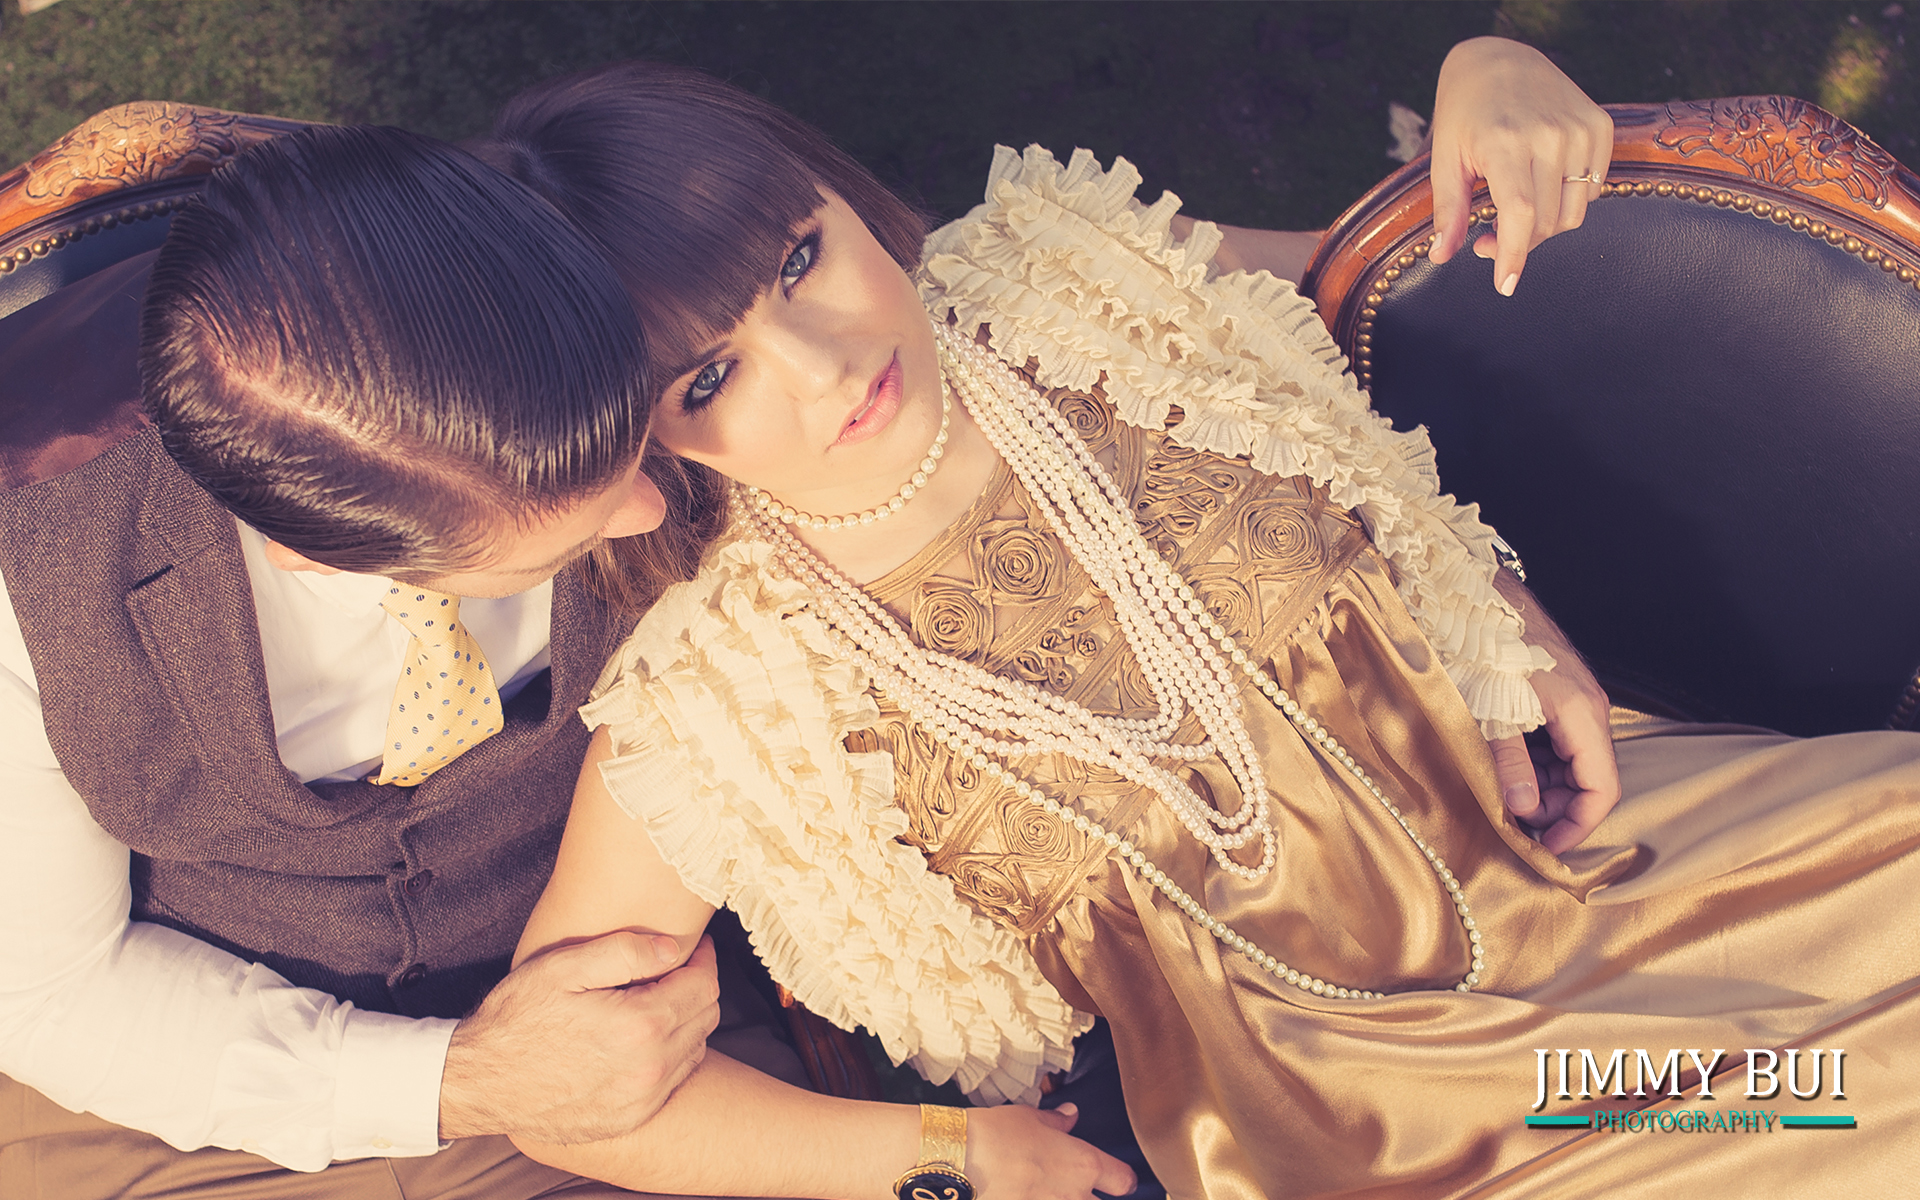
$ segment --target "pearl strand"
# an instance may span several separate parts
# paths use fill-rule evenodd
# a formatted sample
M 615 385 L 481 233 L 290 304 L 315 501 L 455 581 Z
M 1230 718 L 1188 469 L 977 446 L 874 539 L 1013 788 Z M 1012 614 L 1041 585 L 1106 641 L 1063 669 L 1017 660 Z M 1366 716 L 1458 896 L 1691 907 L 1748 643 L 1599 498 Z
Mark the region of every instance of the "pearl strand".
M 1030 497 L 1095 584 L 1107 594 L 1143 674 L 1168 708 L 1178 710 L 1183 699 L 1191 704 L 1247 800 L 1235 822 L 1271 830 L 1263 767 L 1242 720 L 1238 691 L 1225 661 L 1215 655 L 1184 609 L 1173 612 L 1162 595 L 1171 570 L 1140 533 L 1127 499 L 1065 419 L 1032 388 L 977 344 L 941 326 L 938 334 L 945 362 L 962 385 L 961 393 L 970 413 L 1027 486 Z
M 1160 726 L 1178 725 L 1181 695 L 1192 701 L 1220 756 L 1240 784 L 1243 804 L 1230 816 L 1208 805 L 1182 780 L 1149 760 L 1162 745 L 1139 745 L 1137 737 L 1070 701 L 920 648 L 876 602 L 814 557 L 802 543 L 758 514 L 763 530 L 821 598 L 822 615 L 849 635 L 849 652 L 912 718 L 928 726 L 968 724 L 982 730 L 1013 732 L 1039 719 L 1042 738 L 1023 737 L 1027 754 L 1051 750 L 1106 767 L 1157 792 L 1194 836 L 1208 847 L 1223 870 L 1250 879 L 1261 878 L 1275 862 L 1276 848 L 1262 766 L 1239 713 L 1239 697 L 1225 662 L 1210 651 L 1192 628 L 1178 630 L 1157 594 L 1148 597 L 1162 618 L 1157 622 L 1138 600 L 1144 564 L 1166 569 L 1142 538 L 1122 497 L 1102 469 L 1099 486 L 1068 466 L 1075 457 L 1099 467 L 1068 425 L 1056 427 L 1050 448 L 1018 433 L 1046 427 L 1051 405 L 1029 406 L 1023 420 L 1004 392 L 989 386 L 961 395 L 976 421 L 1036 496 L 1053 498 L 1042 510 L 1100 589 L 1113 597 L 1128 641 L 1162 705 Z M 1234 860 L 1230 853 L 1258 839 L 1261 861 L 1251 868 Z M 1031 387 L 1012 394 L 1033 400 Z M 1104 539 L 1088 526 L 1106 526 Z
M 1259 669 L 1254 660 L 1235 644 L 1228 631 L 1212 616 L 1191 588 L 1159 555 L 1148 553 L 1140 563 L 1147 578 L 1135 577 L 1135 583 L 1153 583 L 1160 597 L 1171 600 L 1188 631 L 1196 624 L 1297 728 L 1308 741 L 1345 770 L 1381 804 L 1425 858 L 1451 902 L 1473 949 L 1470 969 L 1454 989 L 1467 992 L 1479 983 L 1485 963 L 1482 938 L 1461 885 L 1441 856 L 1414 829 L 1403 813 L 1338 740 L 1289 696 L 1272 675 Z M 1132 517 L 1117 486 L 1080 439 L 1072 435 L 1070 425 L 1029 383 L 981 346 L 939 325 L 943 350 L 973 358 L 975 369 L 1016 387 L 1034 399 L 1021 407 L 1030 419 L 1042 415 L 1068 438 L 1078 464 L 1118 510 Z M 1169 891 L 1163 874 L 1147 864 L 1149 879 L 1201 925 L 1230 945 L 1245 940 L 1205 913 L 1183 892 Z M 1282 966 L 1276 973 L 1307 990 L 1321 991 L 1316 981 Z M 1328 984 L 1326 994 L 1375 995 Z M 1248 955 L 1263 966 L 1273 957 L 1254 947 Z M 1139 869 L 1136 852 L 1122 852 L 1122 860 Z M 1223 661 L 1215 656 L 1209 662 L 1218 670 Z M 1070 822 L 1078 828 L 1085 818 L 1077 815 Z M 968 407 L 980 419 L 975 404 Z M 1117 601 L 1121 593 L 1109 593 Z
M 874 600 L 821 562 L 801 542 L 751 509 L 787 563 L 821 599 L 821 614 L 841 647 L 908 716 L 969 763 L 1006 782 L 1025 800 L 1103 842 L 1198 925 L 1278 979 L 1319 996 L 1378 999 L 1382 993 L 1338 985 L 1293 969 L 1211 915 L 1133 845 L 1086 815 L 1074 813 L 988 756 L 1007 759 L 1054 751 L 1116 768 L 1125 777 L 1158 791 L 1197 839 L 1211 849 L 1220 866 L 1244 878 L 1261 878 L 1276 856 L 1258 757 L 1239 719 L 1232 667 L 1242 670 L 1308 741 L 1353 776 L 1386 810 L 1420 851 L 1447 892 L 1472 946 L 1472 966 L 1456 991 L 1471 991 L 1484 968 L 1484 944 L 1457 878 L 1347 750 L 1256 666 L 1190 588 L 1143 540 L 1123 494 L 1062 416 L 997 358 L 941 328 L 943 363 L 950 375 L 975 387 L 961 393 L 977 423 L 1025 483 L 1030 497 L 1110 602 L 1163 711 L 1151 723 L 1098 717 L 1068 700 L 1019 681 L 998 678 L 962 661 L 923 651 Z M 1226 818 L 1197 798 L 1185 784 L 1144 758 L 1152 755 L 1194 761 L 1208 754 L 1220 733 L 1236 752 L 1220 756 L 1251 765 L 1260 798 Z M 1141 744 L 1142 727 L 1177 724 L 1182 697 L 1194 701 L 1208 740 L 1198 745 Z M 1260 868 L 1245 868 L 1224 853 L 1260 836 L 1264 853 Z M 1167 641 L 1184 642 L 1189 653 L 1169 655 Z M 1016 733 L 1019 742 L 988 737 L 989 732 Z
M 948 441 L 952 406 L 950 393 L 943 384 L 941 422 L 936 438 L 910 478 L 893 497 L 884 503 L 858 513 L 823 517 L 783 504 L 761 489 L 746 485 L 743 490 L 754 507 L 785 524 L 817 530 L 869 525 L 885 519 L 898 511 L 922 489 L 938 468 Z
M 950 729 L 933 728 L 933 735 L 964 761 L 999 780 L 1025 800 L 1096 842 L 1104 842 L 1117 862 L 1152 885 L 1192 921 L 1222 943 L 1280 981 L 1316 995 L 1342 999 L 1383 999 L 1388 994 L 1341 985 L 1293 968 L 1212 915 L 1202 903 L 1178 885 L 1129 840 L 1082 813 L 1075 812 L 1016 775 Z M 1453 896 L 1472 951 L 1471 971 L 1453 989 L 1463 993 L 1473 990 L 1485 965 L 1483 940 L 1458 884 L 1437 854 L 1415 834 L 1405 818 L 1335 739 L 1316 726 L 1320 736 L 1314 739 L 1364 784 L 1424 853 Z M 1299 707 L 1268 677 L 1263 681 L 1282 698 L 1274 703 L 1298 723 L 1301 719 Z
M 1051 751 L 1110 769 L 1159 793 L 1226 870 L 1255 879 L 1271 867 L 1274 856 L 1271 831 L 1255 827 L 1222 834 L 1208 827 L 1207 817 L 1224 824 L 1234 822 L 1201 802 L 1181 780 L 1151 762 L 1150 757 L 1198 758 L 1197 747 L 1178 747 L 1175 753 L 1159 754 L 1166 747 L 1142 746 L 1106 727 L 1107 721 L 1071 701 L 1021 681 L 1001 678 L 971 664 L 921 649 L 878 604 L 819 560 L 787 531 L 760 517 L 759 531 L 772 542 L 787 566 L 815 593 L 819 612 L 843 650 L 912 720 L 937 734 L 958 737 L 975 749 L 1018 758 Z M 1261 836 L 1264 862 L 1257 868 L 1244 867 L 1226 855 Z M 987 738 L 987 732 L 1015 733 L 1019 743 Z

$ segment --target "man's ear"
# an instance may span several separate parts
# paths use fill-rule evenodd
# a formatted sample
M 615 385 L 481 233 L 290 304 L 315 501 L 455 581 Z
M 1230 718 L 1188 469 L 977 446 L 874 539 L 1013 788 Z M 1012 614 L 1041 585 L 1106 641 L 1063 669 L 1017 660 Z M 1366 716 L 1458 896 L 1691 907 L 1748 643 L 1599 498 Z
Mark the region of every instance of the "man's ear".
M 315 561 L 272 540 L 266 540 L 265 545 L 265 556 L 271 565 L 284 571 L 295 572 L 311 572 L 323 575 L 341 574 L 339 569 Z

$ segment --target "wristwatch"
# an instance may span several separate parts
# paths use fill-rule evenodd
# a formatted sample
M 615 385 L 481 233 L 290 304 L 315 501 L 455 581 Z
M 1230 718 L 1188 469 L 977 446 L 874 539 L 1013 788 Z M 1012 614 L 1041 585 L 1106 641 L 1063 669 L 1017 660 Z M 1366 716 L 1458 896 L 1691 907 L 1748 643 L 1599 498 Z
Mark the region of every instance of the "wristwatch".
M 921 1105 L 921 1144 L 919 1162 L 898 1178 L 892 1187 L 897 1200 L 974 1200 L 975 1188 L 965 1174 L 967 1114 L 965 1109 L 935 1105 Z

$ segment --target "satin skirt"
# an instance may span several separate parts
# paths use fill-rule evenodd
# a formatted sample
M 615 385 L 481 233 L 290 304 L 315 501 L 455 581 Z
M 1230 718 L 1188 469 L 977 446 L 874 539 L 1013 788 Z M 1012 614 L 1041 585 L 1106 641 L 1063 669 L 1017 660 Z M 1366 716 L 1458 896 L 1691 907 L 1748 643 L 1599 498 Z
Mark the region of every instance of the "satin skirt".
M 1907 1194 L 1920 1172 L 1920 837 L 1920 735 L 1886 732 L 1801 740 L 1759 730 L 1632 720 L 1615 728 L 1625 799 L 1584 845 L 1556 860 L 1505 816 L 1485 740 L 1394 594 L 1385 565 L 1368 553 L 1353 561 L 1314 616 L 1265 653 L 1281 682 L 1350 750 L 1461 882 L 1486 959 L 1473 991 L 1453 990 L 1472 966 L 1470 934 L 1423 852 L 1380 803 L 1248 688 L 1249 725 L 1265 762 L 1280 844 L 1276 868 L 1255 882 L 1224 872 L 1163 804 L 1132 805 L 1126 829 L 1159 868 L 1267 954 L 1338 986 L 1388 993 L 1385 999 L 1336 998 L 1293 987 L 1203 930 L 1139 874 L 1100 859 L 1032 945 L 1044 970 L 1069 999 L 1111 1021 L 1130 1118 L 1155 1172 L 1174 1197 L 1599 1197 L 1646 1185 L 1705 1196 Z M 1230 812 L 1235 783 L 1217 763 L 1196 766 L 1196 779 Z M 1852 1125 L 1805 1125 L 1804 1118 L 1852 1118 Z

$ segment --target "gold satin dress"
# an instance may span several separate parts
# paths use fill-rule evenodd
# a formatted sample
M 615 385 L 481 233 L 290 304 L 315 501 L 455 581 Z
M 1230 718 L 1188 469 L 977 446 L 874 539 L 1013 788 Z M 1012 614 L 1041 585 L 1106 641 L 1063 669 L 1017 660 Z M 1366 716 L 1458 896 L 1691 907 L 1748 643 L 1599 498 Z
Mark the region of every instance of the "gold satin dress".
M 1485 738 L 1396 593 L 1391 571 L 1355 518 L 1300 479 L 1277 479 L 1118 422 L 1101 396 L 1057 391 L 1052 399 L 1131 494 L 1143 529 L 1247 650 L 1356 756 L 1460 877 L 1487 952 L 1477 991 L 1452 991 L 1470 967 L 1469 938 L 1428 861 L 1371 794 L 1316 752 L 1252 685 L 1243 689 L 1245 721 L 1263 757 L 1278 838 L 1277 866 L 1258 882 L 1225 873 L 1152 792 L 1065 758 L 1014 763 L 1029 781 L 1127 836 L 1211 912 L 1277 958 L 1336 984 L 1393 994 L 1373 1001 L 1315 996 L 1283 983 L 1218 942 L 1106 850 L 954 757 L 881 698 L 882 720 L 848 747 L 890 750 L 913 843 L 979 912 L 1026 939 L 1046 976 L 1075 1006 L 1110 1019 L 1131 1120 L 1154 1169 L 1173 1197 L 1601 1196 L 1647 1184 L 1689 1195 L 1898 1195 L 1920 1168 L 1916 1116 L 1920 955 L 1920 735 L 1883 733 L 1803 741 L 1763 732 L 1643 723 L 1617 731 L 1626 798 L 1585 845 L 1557 861 L 1504 815 Z M 1038 684 L 1109 715 L 1148 717 L 1156 708 L 1108 604 L 1045 526 L 1027 524 L 1024 491 L 1004 465 L 969 515 L 870 590 L 927 646 Z M 1855 1115 L 1858 1128 L 1689 1133 L 1528 1127 L 1527 1116 L 1645 1108 Z M 1844 1048 L 1845 1099 L 1746 1098 L 1745 1048 Z M 1626 1093 L 1535 1102 L 1538 1057 L 1562 1050 L 1625 1051 Z M 1682 1095 L 1633 1096 L 1634 1051 L 1687 1051 L 1726 1049 L 1707 1100 L 1689 1071 Z M 1241 803 L 1234 777 L 1215 759 L 1189 769 L 1194 790 L 1228 813 Z M 1179 741 L 1203 736 L 1190 715 Z

